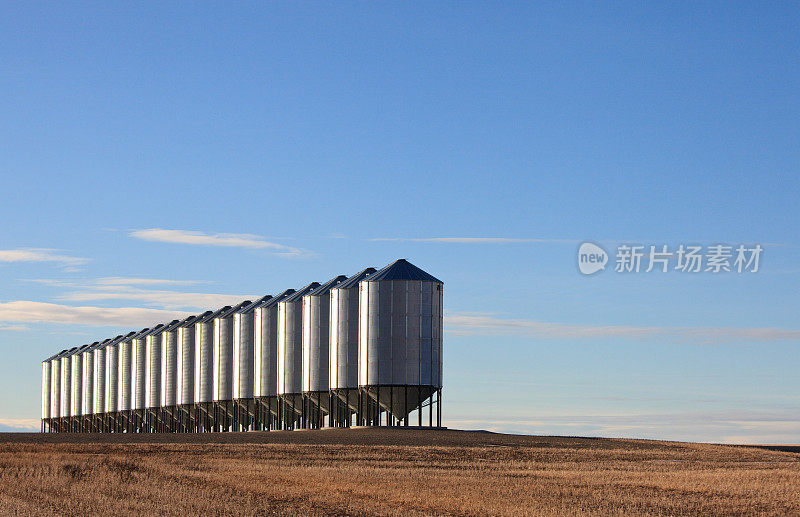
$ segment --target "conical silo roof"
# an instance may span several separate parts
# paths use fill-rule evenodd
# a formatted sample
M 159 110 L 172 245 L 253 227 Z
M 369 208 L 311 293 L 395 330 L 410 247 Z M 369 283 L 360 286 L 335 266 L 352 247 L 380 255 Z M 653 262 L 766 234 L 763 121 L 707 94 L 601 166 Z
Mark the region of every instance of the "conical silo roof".
M 250 300 L 246 300 L 232 307 L 229 307 L 225 310 L 218 311 L 214 318 L 224 318 L 231 317 L 233 314 L 247 306 L 251 305 L 252 302 Z
M 255 308 L 262 305 L 265 302 L 273 298 L 271 295 L 266 295 L 261 298 L 251 303 L 249 303 L 238 308 L 236 312 L 241 313 L 246 313 L 253 312 Z
M 276 296 L 261 300 L 255 303 L 252 308 L 254 309 L 271 307 L 276 305 L 290 296 L 295 293 L 295 289 L 288 289 Z
M 350 288 L 357 287 L 358 283 L 367 277 L 375 273 L 377 269 L 370 267 L 359 272 L 333 287 L 335 289 L 346 289 Z
M 367 278 L 366 281 L 406 280 L 426 281 L 439 283 L 443 282 L 404 259 L 400 259 L 388 265 Z
M 345 275 L 340 275 L 335 277 L 307 293 L 308 296 L 319 296 L 327 294 L 331 289 L 337 286 L 348 279 Z
M 312 282 L 289 296 L 282 300 L 282 302 L 293 302 L 301 300 L 303 296 L 307 294 L 320 286 L 319 282 Z

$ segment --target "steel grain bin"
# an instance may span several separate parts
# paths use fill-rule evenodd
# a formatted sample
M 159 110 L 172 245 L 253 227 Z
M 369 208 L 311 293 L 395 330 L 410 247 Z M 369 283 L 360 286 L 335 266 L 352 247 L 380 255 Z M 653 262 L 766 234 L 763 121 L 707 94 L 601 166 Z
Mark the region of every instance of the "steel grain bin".
M 71 366 L 72 362 L 71 357 L 77 350 L 77 347 L 74 347 L 61 356 L 61 380 L 60 415 L 62 417 L 68 417 L 72 416 L 71 408 L 72 404 L 72 385 Z
M 83 396 L 82 398 L 83 378 L 83 353 L 90 345 L 83 345 L 71 355 L 70 359 L 71 365 L 70 371 L 71 387 L 70 416 L 79 416 L 83 414 L 82 410 Z
M 133 409 L 133 394 L 134 390 L 133 386 L 134 362 L 134 350 L 133 339 L 140 332 L 131 332 L 120 342 L 119 351 L 119 386 L 118 390 L 119 406 L 118 411 L 127 411 Z
M 161 403 L 161 390 L 162 336 L 166 326 L 162 324 L 157 326 L 144 337 L 145 345 L 145 386 L 144 407 L 149 408 L 159 407 Z
M 273 297 L 266 295 L 260 299 L 236 311 L 233 316 L 233 337 L 232 372 L 233 376 L 232 385 L 234 399 L 249 399 L 254 397 L 254 359 L 255 355 L 254 346 L 254 309 Z
M 233 341 L 234 337 L 233 328 L 233 319 L 235 312 L 251 304 L 249 300 L 237 305 L 217 315 L 214 320 L 213 359 L 213 401 L 226 401 L 233 400 Z
M 200 403 L 211 402 L 213 399 L 213 354 L 214 332 L 214 319 L 220 314 L 229 310 L 231 306 L 226 306 L 204 317 L 198 319 L 195 325 L 195 362 L 194 366 L 195 370 L 195 403 Z
M 41 418 L 44 420 L 51 418 L 51 403 L 52 381 L 52 363 L 53 357 L 52 357 L 42 361 L 41 397 Z
M 302 389 L 303 393 L 329 391 L 329 353 L 330 331 L 330 293 L 332 288 L 347 280 L 347 276 L 339 275 L 306 294 L 302 299 L 303 315 L 302 356 Z
M 94 350 L 99 344 L 97 341 L 85 349 L 82 355 L 82 395 L 81 414 L 86 415 L 92 414 L 94 407 Z
M 400 259 L 362 280 L 359 285 L 360 294 L 359 299 L 359 386 L 379 388 L 371 391 L 371 395 L 379 393 L 382 405 L 388 393 L 392 401 L 384 406 L 398 418 L 402 418 L 442 386 L 442 282 L 404 259 Z M 412 391 L 396 389 L 391 387 L 410 387 Z
M 161 338 L 161 358 L 160 373 L 161 377 L 160 384 L 160 397 L 159 406 L 163 407 L 167 407 L 176 405 L 177 395 L 177 367 L 178 347 L 177 330 L 182 321 L 174 320 L 162 331 Z
M 377 270 L 370 267 L 359 272 L 331 289 L 330 294 L 330 328 L 329 381 L 330 389 L 335 391 L 353 410 L 357 409 L 358 367 L 358 352 L 359 282 Z
M 114 340 L 106 349 L 106 412 L 116 412 L 121 410 L 122 366 L 122 359 L 123 341 L 132 335 L 132 332 L 126 336 L 117 336 Z
M 258 304 L 254 309 L 254 397 L 273 397 L 277 395 L 278 322 L 278 303 L 294 293 L 295 289 L 288 289 L 279 295 Z
M 119 389 L 119 350 L 120 342 L 124 339 L 124 335 L 118 335 L 107 343 L 104 348 L 105 371 L 104 390 L 104 412 L 111 413 L 118 411 L 119 407 L 119 401 L 118 397 Z
M 193 404 L 195 393 L 195 325 L 197 321 L 212 314 L 211 310 L 200 315 L 191 316 L 181 322 L 177 329 L 177 334 L 178 350 L 176 371 L 177 399 L 176 403 L 180 405 Z
M 321 285 L 317 282 L 313 282 L 289 296 L 278 304 L 278 395 L 302 394 L 302 337 L 303 329 L 302 300 L 305 295 Z
M 105 413 L 105 384 L 106 376 L 105 372 L 106 366 L 105 355 L 107 346 L 113 339 L 106 339 L 92 350 L 92 362 L 93 366 L 92 370 L 93 402 L 92 413 L 97 414 Z

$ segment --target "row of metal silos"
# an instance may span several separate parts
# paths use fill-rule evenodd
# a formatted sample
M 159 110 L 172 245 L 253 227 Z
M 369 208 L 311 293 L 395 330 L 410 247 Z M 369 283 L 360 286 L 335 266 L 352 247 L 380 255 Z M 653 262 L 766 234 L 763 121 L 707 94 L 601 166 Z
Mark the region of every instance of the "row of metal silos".
M 304 287 L 188 317 L 60 352 L 42 362 L 42 430 L 57 431 L 146 432 L 160 431 L 177 432 L 259 429 L 291 429 L 302 427 L 409 424 L 412 410 L 417 412 L 419 426 L 427 412 L 427 425 L 440 425 L 442 374 L 442 282 L 401 258 L 378 271 L 370 267 L 350 277 L 339 275 L 322 284 L 313 282 Z

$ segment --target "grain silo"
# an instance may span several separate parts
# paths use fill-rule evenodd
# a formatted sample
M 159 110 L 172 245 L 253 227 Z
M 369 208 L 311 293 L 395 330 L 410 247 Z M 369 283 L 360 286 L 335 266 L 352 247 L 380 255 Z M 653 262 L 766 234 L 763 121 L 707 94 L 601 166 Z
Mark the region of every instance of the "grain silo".
M 51 408 L 52 374 L 52 363 L 53 357 L 50 357 L 42 362 L 41 396 L 41 432 L 45 432 L 46 426 L 50 428 Z
M 176 402 L 179 405 L 189 405 L 194 403 L 194 381 L 195 339 L 194 330 L 197 319 L 210 315 L 212 311 L 208 311 L 198 316 L 193 315 L 187 318 L 180 323 L 177 329 L 177 342 L 176 383 L 177 387 Z
M 213 352 L 214 330 L 214 319 L 220 314 L 229 310 L 231 306 L 225 306 L 217 311 L 197 319 L 195 323 L 195 334 L 194 389 L 195 411 L 196 409 L 195 421 L 200 428 L 205 431 L 212 431 L 214 425 L 213 396 Z
M 90 430 L 92 422 L 92 415 L 94 408 L 94 370 L 93 366 L 94 350 L 99 344 L 99 342 L 95 342 L 85 348 L 81 355 L 82 371 L 81 379 L 82 385 L 81 391 L 82 395 L 81 410 L 82 430 Z
M 426 413 L 428 426 L 441 425 L 442 353 L 442 282 L 407 262 L 400 259 L 379 271 L 369 268 L 349 278 L 340 275 L 321 286 L 315 282 L 298 291 L 288 290 L 273 298 L 269 296 L 201 314 L 64 351 L 42 361 L 42 430 L 108 432 L 203 432 L 232 429 L 241 430 L 313 428 L 323 426 L 325 414 L 330 426 L 337 426 L 362 425 L 410 425 L 410 413 L 417 412 L 421 426 Z
M 302 297 L 321 285 L 317 282 L 313 282 L 278 303 L 278 395 L 280 399 L 279 416 L 284 429 L 295 429 L 299 423 L 301 427 L 305 427 L 305 413 L 303 409 L 302 384 Z
M 213 398 L 217 415 L 215 419 L 216 424 L 220 430 L 229 430 L 233 424 L 233 346 L 233 317 L 235 312 L 252 303 L 248 300 L 215 315 L 214 321 L 213 350 Z
M 61 359 L 68 351 L 63 349 L 60 353 L 55 355 L 51 360 L 51 386 L 50 403 L 51 401 L 50 413 L 52 421 L 51 430 L 55 424 L 55 430 L 59 432 L 63 430 L 61 417 L 64 416 L 61 412 L 62 388 L 62 375 L 61 373 L 62 363 Z
M 288 289 L 280 294 L 256 305 L 254 309 L 254 363 L 255 367 L 254 380 L 254 396 L 258 406 L 256 428 L 261 429 L 274 429 L 278 426 L 277 367 L 278 333 L 278 303 L 294 293 L 295 289 Z
M 106 347 L 113 339 L 106 339 L 92 350 L 92 363 L 93 367 L 91 371 L 93 392 L 93 424 L 97 431 L 105 431 L 105 416 L 106 408 L 105 399 L 106 361 L 105 359 Z
M 133 432 L 131 414 L 132 406 L 132 392 L 133 352 L 133 338 L 138 332 L 131 332 L 125 336 L 119 344 L 118 364 L 119 368 L 118 379 L 118 400 L 119 424 L 124 431 Z
M 176 367 L 176 383 L 177 389 L 176 400 L 179 410 L 179 418 L 182 429 L 194 428 L 194 420 L 195 416 L 194 407 L 194 392 L 195 370 L 194 366 L 195 356 L 195 325 L 196 321 L 212 314 L 211 310 L 200 315 L 188 317 L 180 323 L 177 329 L 177 341 L 178 349 Z
M 329 374 L 329 358 L 330 290 L 347 279 L 346 275 L 339 275 L 321 285 L 302 297 L 303 324 L 302 341 L 302 387 L 307 428 L 319 428 L 324 426 L 324 416 L 329 413 L 330 403 Z
M 273 297 L 266 295 L 258 300 L 240 308 L 233 315 L 232 385 L 232 395 L 234 402 L 234 430 L 250 430 L 258 421 L 259 409 L 254 400 L 254 360 L 255 356 L 254 345 L 254 330 L 253 325 L 255 308 Z
M 440 426 L 441 418 L 442 330 L 442 282 L 404 259 L 400 259 L 362 280 L 359 285 L 359 352 L 360 420 L 369 425 L 380 425 L 385 414 L 385 424 L 391 425 L 400 420 L 408 426 L 410 411 L 419 410 L 417 423 L 422 424 L 424 407 L 428 407 L 428 421 L 430 426 Z M 437 408 L 435 425 L 433 407 L 435 401 Z
M 126 336 L 118 335 L 105 346 L 105 426 L 109 432 L 121 432 L 121 420 L 119 417 L 119 377 L 120 367 L 119 363 L 121 342 Z
M 352 417 L 358 409 L 358 346 L 359 282 L 376 271 L 375 267 L 362 270 L 330 290 L 330 327 L 329 382 L 332 399 L 332 406 L 330 414 L 331 426 L 349 427 Z
M 61 387 L 60 406 L 60 416 L 63 420 L 62 423 L 66 432 L 72 430 L 71 413 L 72 387 L 71 368 L 71 356 L 78 348 L 74 347 L 63 353 L 60 359 L 61 363 L 60 373 L 61 377 L 60 383 Z
M 83 353 L 90 345 L 83 345 L 76 350 L 70 357 L 70 380 L 71 397 L 70 404 L 70 415 L 73 421 L 76 431 L 82 431 L 82 407 L 83 369 L 82 365 Z
M 182 321 L 174 320 L 166 325 L 161 334 L 161 346 L 160 357 L 161 361 L 159 370 L 160 378 L 160 392 L 156 424 L 160 432 L 176 430 L 178 416 L 177 411 L 177 363 L 178 349 L 177 330 Z
M 132 355 L 131 366 L 131 404 L 130 421 L 131 429 L 136 432 L 142 432 L 144 425 L 144 411 L 146 395 L 146 369 L 147 365 L 146 348 L 146 338 L 151 329 L 145 328 L 133 336 L 131 343 L 131 351 Z

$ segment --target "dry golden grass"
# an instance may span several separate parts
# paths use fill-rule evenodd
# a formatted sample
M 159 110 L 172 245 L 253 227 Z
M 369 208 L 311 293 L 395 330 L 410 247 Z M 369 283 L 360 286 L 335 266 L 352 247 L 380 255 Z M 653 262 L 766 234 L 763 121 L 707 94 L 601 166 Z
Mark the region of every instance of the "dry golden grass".
M 670 515 L 800 514 L 800 455 L 795 453 L 710 445 L 644 441 L 515 436 L 449 431 L 349 429 L 338 430 L 200 435 L 26 435 L 0 435 L 0 513 L 7 515 L 171 515 L 226 514 L 253 515 L 507 515 L 649 514 Z

